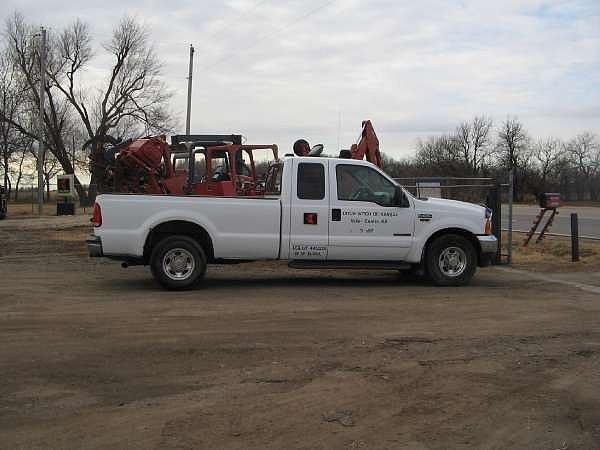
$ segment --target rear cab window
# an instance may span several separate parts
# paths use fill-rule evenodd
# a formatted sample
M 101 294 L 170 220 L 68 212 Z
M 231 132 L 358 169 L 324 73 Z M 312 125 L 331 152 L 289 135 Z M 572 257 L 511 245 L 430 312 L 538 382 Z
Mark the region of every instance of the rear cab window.
M 312 200 L 323 200 L 325 197 L 325 169 L 323 163 L 299 163 L 298 166 L 297 189 L 297 196 L 299 199 Z

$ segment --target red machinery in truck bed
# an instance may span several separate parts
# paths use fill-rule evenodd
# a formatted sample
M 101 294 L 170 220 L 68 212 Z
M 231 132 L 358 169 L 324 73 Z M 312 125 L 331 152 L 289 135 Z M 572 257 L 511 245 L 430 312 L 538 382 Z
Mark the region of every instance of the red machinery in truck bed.
M 262 195 L 261 186 L 257 184 L 258 176 L 254 154 L 256 150 L 267 150 L 271 152 L 274 159 L 278 159 L 278 150 L 276 145 L 241 145 L 241 136 L 200 135 L 182 135 L 172 137 L 172 145 L 167 144 L 165 136 L 152 136 L 124 142 L 105 150 L 106 168 L 105 185 L 112 186 L 112 192 L 183 195 L 188 194 L 224 196 L 245 196 Z M 233 138 L 227 140 L 221 138 Z
M 105 178 L 102 185 L 111 187 L 111 192 L 180 195 L 243 196 L 264 195 L 264 184 L 259 179 L 255 157 L 255 152 L 259 150 L 267 150 L 274 161 L 278 161 L 278 147 L 274 145 L 243 145 L 241 135 L 173 135 L 171 146 L 167 143 L 165 135 L 125 141 L 104 150 L 105 168 Z M 378 140 L 370 120 L 364 120 L 362 124 L 361 134 L 357 143 L 352 145 L 351 149 L 343 151 L 340 156 L 355 159 L 365 159 L 381 168 L 382 162 Z M 323 149 L 323 145 L 317 145 L 311 149 L 307 141 L 300 139 L 294 145 L 294 152 L 299 156 L 319 155 Z

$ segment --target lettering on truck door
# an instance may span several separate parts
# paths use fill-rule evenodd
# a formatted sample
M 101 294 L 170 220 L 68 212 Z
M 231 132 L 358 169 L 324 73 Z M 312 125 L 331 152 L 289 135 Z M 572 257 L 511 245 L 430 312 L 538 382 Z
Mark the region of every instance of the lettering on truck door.
M 368 165 L 350 164 L 339 161 L 330 161 L 331 195 L 331 210 L 329 260 L 376 260 L 401 261 L 406 257 L 412 245 L 414 226 L 414 209 L 409 205 L 403 207 L 399 198 L 397 185 L 376 169 Z
M 294 160 L 294 171 L 296 175 L 296 181 L 293 185 L 291 194 L 292 204 L 291 210 L 290 251 L 289 260 L 326 260 L 328 255 L 329 223 L 329 187 L 326 181 L 327 167 L 327 162 L 305 162 Z

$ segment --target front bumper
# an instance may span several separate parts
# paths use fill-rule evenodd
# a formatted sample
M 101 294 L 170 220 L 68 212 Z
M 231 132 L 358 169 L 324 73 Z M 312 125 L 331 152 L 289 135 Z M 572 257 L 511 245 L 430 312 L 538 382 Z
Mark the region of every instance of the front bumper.
M 102 257 L 103 253 L 102 244 L 100 236 L 90 235 L 86 240 L 87 245 L 90 258 L 91 257 Z
M 495 261 L 498 250 L 498 242 L 497 238 L 493 235 L 481 235 L 477 237 L 480 245 L 481 251 L 479 259 L 479 265 L 484 267 L 491 264 L 494 260 Z

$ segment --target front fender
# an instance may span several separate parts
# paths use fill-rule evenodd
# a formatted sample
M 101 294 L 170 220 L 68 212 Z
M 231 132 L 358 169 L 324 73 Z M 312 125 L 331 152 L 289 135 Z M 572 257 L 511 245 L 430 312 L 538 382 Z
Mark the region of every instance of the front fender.
M 415 226 L 414 244 L 407 257 L 407 262 L 417 263 L 421 261 L 425 246 L 428 240 L 435 234 L 446 230 L 450 233 L 459 230 L 464 233 L 465 232 L 475 236 L 483 233 L 482 224 L 478 224 L 474 221 L 458 221 L 452 218 L 445 218 L 437 220 L 434 222 L 422 222 L 417 215 Z

